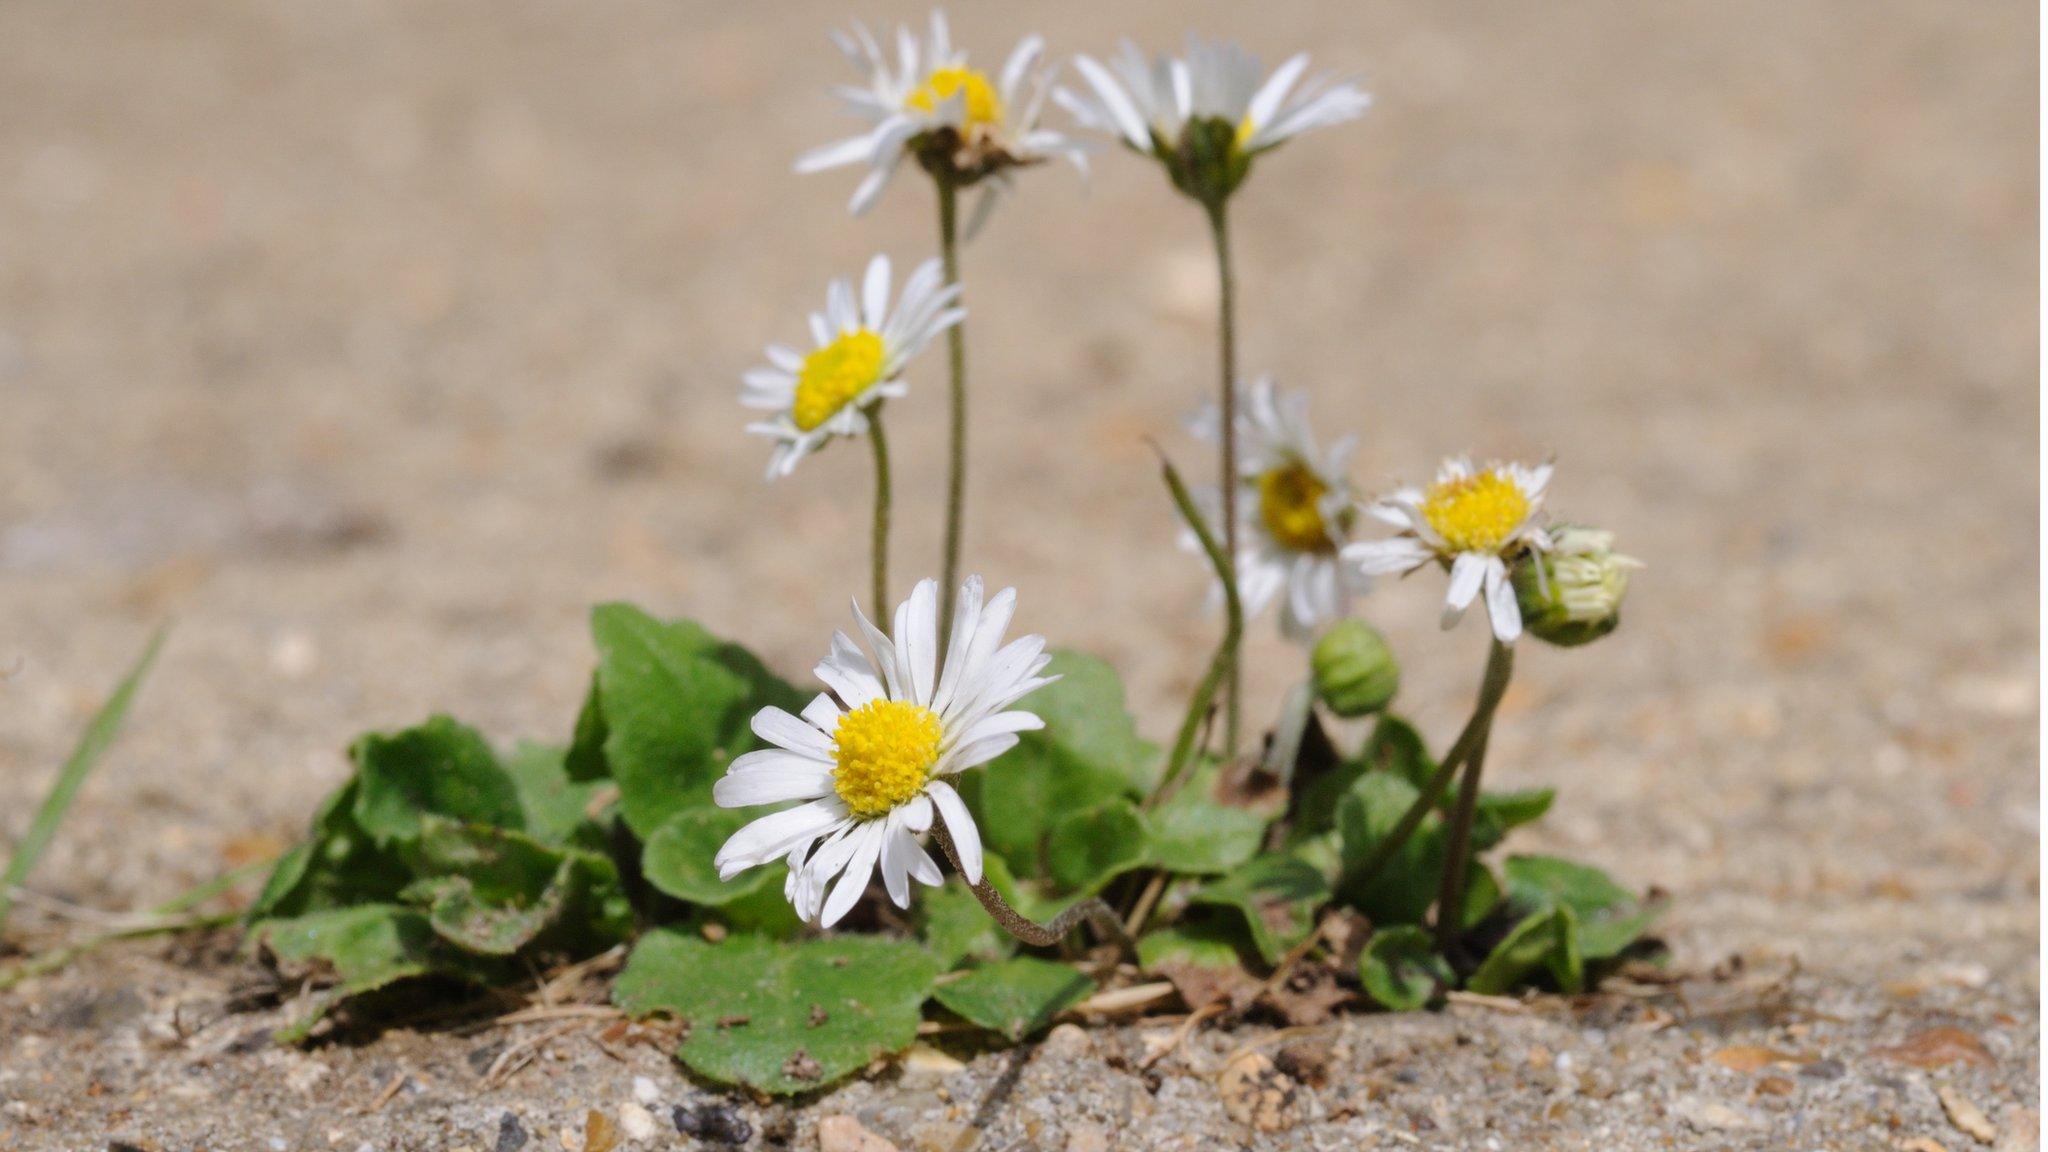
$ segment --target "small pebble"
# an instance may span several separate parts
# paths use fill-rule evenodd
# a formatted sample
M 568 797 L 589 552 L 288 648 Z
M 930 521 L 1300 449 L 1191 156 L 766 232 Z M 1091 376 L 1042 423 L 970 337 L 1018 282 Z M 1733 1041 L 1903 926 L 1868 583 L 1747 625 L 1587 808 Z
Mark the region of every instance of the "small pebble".
M 868 1129 L 851 1115 L 836 1115 L 821 1120 L 818 1126 L 819 1152 L 901 1152 L 896 1145 Z
M 650 1108 L 659 1102 L 659 1090 L 650 1078 L 643 1076 L 637 1076 L 633 1078 L 631 1087 L 633 1099 L 638 1103 Z
M 753 1137 L 753 1127 L 737 1110 L 726 1104 L 712 1103 L 693 1109 L 683 1105 L 674 1106 L 671 1115 L 672 1121 L 678 1132 L 684 1135 L 695 1136 L 710 1143 L 743 1144 Z
M 516 1114 L 507 1110 L 500 1116 L 497 1136 L 493 1148 L 495 1152 L 519 1152 L 528 1142 L 529 1137 Z
M 637 1103 L 627 1103 L 620 1107 L 618 1118 L 620 1130 L 628 1140 L 638 1143 L 652 1141 L 658 1132 L 657 1123 L 653 1114 Z

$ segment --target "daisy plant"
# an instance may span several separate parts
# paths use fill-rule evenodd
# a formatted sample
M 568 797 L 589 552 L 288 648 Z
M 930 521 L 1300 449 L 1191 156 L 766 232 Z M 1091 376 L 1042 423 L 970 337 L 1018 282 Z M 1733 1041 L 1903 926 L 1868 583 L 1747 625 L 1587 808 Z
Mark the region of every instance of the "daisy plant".
M 958 305 L 958 286 L 945 284 L 938 260 L 927 260 L 914 270 L 891 308 L 891 262 L 879 254 L 868 263 L 857 296 L 851 281 L 836 278 L 828 287 L 823 311 L 810 314 L 809 327 L 814 347 L 807 354 L 777 343 L 767 348 L 768 363 L 744 373 L 741 404 L 767 414 L 746 429 L 774 441 L 767 468 L 769 480 L 789 475 L 804 458 L 836 438 L 868 436 L 875 468 L 874 514 L 871 553 L 873 603 L 886 602 L 888 537 L 891 500 L 889 452 L 881 415 L 884 402 L 908 394 L 902 372 L 940 332 L 956 329 L 966 314 Z
M 281 1036 L 296 1040 L 370 1016 L 394 985 L 426 980 L 547 993 L 629 943 L 611 998 L 626 1014 L 679 1019 L 676 1056 L 701 1076 L 774 1094 L 807 1093 L 913 1044 L 929 1010 L 1017 1041 L 1097 996 L 1178 994 L 1192 1023 L 1259 1011 L 1317 1025 L 1355 988 L 1383 1008 L 1422 1008 L 1453 988 L 1496 994 L 1539 985 L 1573 993 L 1644 948 L 1657 907 L 1594 869 L 1548 856 L 1486 854 L 1552 803 L 1548 788 L 1481 791 L 1487 746 L 1521 641 L 1580 646 L 1613 632 L 1637 563 L 1616 551 L 1612 533 L 1548 521 L 1550 467 L 1446 461 L 1433 483 L 1361 503 L 1347 473 L 1353 441 L 1317 438 L 1305 394 L 1238 380 L 1227 205 L 1259 157 L 1296 135 L 1364 112 L 1366 94 L 1294 57 L 1267 78 L 1241 49 L 1194 40 L 1183 59 L 1077 60 L 1087 93 L 1057 96 L 1082 121 L 1154 159 L 1209 215 L 1221 282 L 1221 391 L 1189 427 L 1219 452 L 1217 484 L 1197 493 L 1162 459 L 1163 480 L 1223 603 L 1224 629 L 1165 745 L 1148 739 L 1109 663 L 1011 631 L 1018 595 L 959 575 L 967 407 L 956 200 L 981 186 L 977 219 L 1023 168 L 1055 157 L 1083 163 L 1082 145 L 1038 123 L 1053 82 L 1040 39 L 1027 36 L 995 75 L 976 71 L 939 17 L 884 44 L 862 28 L 838 37 L 865 82 L 839 92 L 868 125 L 860 135 L 805 154 L 800 169 L 865 166 L 853 208 L 869 206 L 907 157 L 938 189 L 941 252 L 900 281 L 886 256 L 828 285 L 805 347 L 771 345 L 740 393 L 777 479 L 837 439 L 866 437 L 876 468 L 871 583 L 802 690 L 740 644 L 697 623 L 604 603 L 590 614 L 596 665 L 567 741 L 501 747 L 446 715 L 352 743 L 347 774 L 250 907 L 248 945 L 298 993 Z M 1401 674 L 1388 640 L 1350 610 L 1377 577 L 1443 571 L 1446 628 L 1482 599 L 1493 639 L 1473 712 L 1439 760 L 1422 732 L 1393 712 Z M 950 342 L 949 474 L 942 574 L 893 599 L 888 576 L 892 471 L 883 409 L 908 397 L 908 367 L 943 332 Z M 1283 636 L 1307 647 L 1310 681 L 1291 690 L 1257 757 L 1239 755 L 1239 652 L 1247 619 L 1272 608 Z M 1206 735 L 1219 710 L 1227 728 L 1219 756 Z M 1085 921 L 1096 945 L 1069 938 Z
M 1228 202 L 1249 175 L 1256 160 L 1299 134 L 1361 117 L 1372 98 L 1351 81 L 1327 72 L 1302 81 L 1310 65 L 1307 53 L 1293 56 L 1264 80 L 1258 60 L 1239 46 L 1189 37 L 1186 56 L 1150 58 L 1127 40 L 1107 66 L 1086 54 L 1075 57 L 1075 67 L 1087 84 L 1085 93 L 1059 88 L 1053 97 L 1084 127 L 1118 137 L 1130 150 L 1160 162 L 1175 188 L 1201 205 L 1208 218 L 1218 268 L 1220 364 L 1218 432 L 1222 548 L 1227 556 L 1239 555 L 1238 477 L 1235 286 L 1228 221 Z M 1240 746 L 1241 676 L 1233 649 L 1228 676 L 1225 747 L 1233 757 Z M 1238 579 L 1234 568 L 1225 580 Z
M 834 89 L 849 111 L 868 123 L 865 131 L 806 152 L 795 163 L 799 174 L 857 165 L 868 169 L 849 203 L 856 215 L 875 203 L 905 158 L 914 159 L 933 181 L 937 196 L 940 248 L 946 284 L 958 293 L 960 287 L 958 197 L 964 189 L 983 188 L 965 234 L 976 232 L 1002 194 L 1013 189 L 1015 170 L 1063 158 L 1085 173 L 1088 145 L 1040 124 L 1056 71 L 1046 60 L 1044 39 L 1033 34 L 1018 42 L 995 77 L 971 65 L 966 51 L 954 45 L 943 11 L 933 10 L 924 36 L 899 25 L 892 55 L 864 25 L 834 35 L 835 42 L 859 74 L 862 82 Z M 949 462 L 942 577 L 943 611 L 951 612 L 964 531 L 967 406 L 965 331 L 957 325 L 948 332 L 950 383 Z

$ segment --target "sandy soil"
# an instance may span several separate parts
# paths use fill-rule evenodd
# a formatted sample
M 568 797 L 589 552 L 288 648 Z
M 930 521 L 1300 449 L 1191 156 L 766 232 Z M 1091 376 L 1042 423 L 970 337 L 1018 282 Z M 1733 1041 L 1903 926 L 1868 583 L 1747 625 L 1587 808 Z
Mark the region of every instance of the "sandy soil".
M 1282 1132 L 1255 1132 L 1225 1114 L 1214 1076 L 1239 1048 L 1303 1038 L 1203 1033 L 1146 1078 L 1133 1063 L 1163 1028 L 1102 1029 L 954 1070 L 935 1058 L 788 1110 L 739 1104 L 757 1132 L 810 1147 L 820 1119 L 849 1113 L 904 1147 L 1049 1148 L 1973 1148 L 1971 1106 L 2000 1147 L 2032 1147 L 2039 1074 L 2036 23 L 2026 5 L 1898 3 L 1206 5 L 1032 5 L 1057 50 L 1105 49 L 1123 32 L 1166 47 L 1187 24 L 1365 71 L 1381 103 L 1366 122 L 1294 144 L 1259 169 L 1239 211 L 1247 367 L 1312 390 L 1324 425 L 1361 433 L 1360 481 L 1421 476 L 1442 452 L 1557 454 L 1559 509 L 1612 526 L 1648 564 L 1621 634 L 1591 650 L 1529 652 L 1489 769 L 1501 781 L 1559 785 L 1560 810 L 1528 839 L 1674 893 L 1668 936 L 1693 983 L 1652 996 L 1352 1020 L 1324 1034 L 1326 1074 Z M 354 733 L 448 709 L 503 738 L 565 738 L 590 662 L 585 607 L 611 597 L 699 617 L 793 670 L 809 665 L 863 577 L 865 461 L 842 447 L 770 488 L 735 401 L 737 373 L 872 249 L 918 258 L 932 245 L 929 192 L 908 178 L 869 219 L 846 220 L 847 176 L 791 177 L 790 157 L 843 128 L 824 91 L 839 63 L 823 36 L 844 5 L 283 3 L 17 3 L 0 18 L 0 658 L 22 666 L 0 691 L 0 843 L 17 834 L 85 717 L 157 621 L 177 621 L 159 672 L 34 884 L 48 896 L 108 910 L 143 906 L 297 834 Z M 1111 154 L 1086 189 L 1067 171 L 1036 172 L 968 254 L 976 396 L 971 565 L 1023 590 L 1022 625 L 1113 659 L 1158 732 L 1212 635 L 1141 437 L 1199 456 L 1172 428 L 1209 383 L 1212 308 L 1200 220 L 1150 170 Z M 539 1044 L 540 1066 L 485 1088 L 476 1052 L 539 1033 L 408 1032 L 300 1054 L 260 1044 L 262 1018 L 229 1013 L 239 968 L 190 943 L 120 949 L 0 999 L 0 1148 L 498 1148 L 505 1113 L 545 1148 L 590 1108 L 619 1109 L 643 1075 L 663 1105 L 707 1096 L 650 1047 L 609 1056 L 578 1030 Z M 1437 732 L 1456 724 L 1484 646 L 1476 624 L 1442 637 L 1422 580 L 1368 604 L 1408 660 L 1406 706 Z M 930 370 L 897 418 L 901 578 L 931 564 L 938 532 L 940 404 Z M 1023 15 L 978 7 L 955 24 L 985 58 L 1008 48 Z M 1264 621 L 1253 662 L 1268 705 L 1300 667 Z M 1952 1063 L 1885 1053 L 1936 1026 L 1975 1038 Z M 38 944 L 80 929 L 32 908 L 9 927 Z M 1739 1072 L 1741 1045 L 1773 1047 L 1787 1062 Z

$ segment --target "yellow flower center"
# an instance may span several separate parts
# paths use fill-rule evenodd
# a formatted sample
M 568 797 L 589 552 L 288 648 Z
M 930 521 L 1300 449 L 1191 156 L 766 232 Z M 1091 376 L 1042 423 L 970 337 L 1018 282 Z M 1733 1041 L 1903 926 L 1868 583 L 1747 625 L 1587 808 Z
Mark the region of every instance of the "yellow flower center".
M 1238 150 L 1243 150 L 1258 126 L 1248 114 L 1239 124 L 1235 133 L 1234 144 Z
M 939 756 L 943 730 L 938 715 L 926 708 L 902 701 L 877 699 L 842 716 L 834 732 L 836 766 L 833 773 L 835 790 L 856 818 L 867 819 L 882 816 L 915 797 L 922 790 Z
M 1257 479 L 1260 518 L 1270 535 L 1285 547 L 1298 552 L 1326 552 L 1335 548 L 1319 505 L 1329 488 L 1306 464 L 1296 461 L 1262 473 Z
M 937 106 L 964 92 L 964 129 L 998 123 L 1001 119 L 1002 108 L 994 88 L 984 74 L 968 67 L 944 67 L 933 71 L 922 86 L 912 91 L 905 100 L 906 106 L 928 113 L 933 112 Z
M 883 359 L 883 344 L 875 332 L 862 328 L 841 334 L 831 342 L 807 355 L 800 370 L 790 416 L 800 431 L 809 432 L 824 424 L 849 402 L 879 381 Z
M 1425 518 L 1452 551 L 1497 552 L 1510 534 L 1522 524 L 1530 510 L 1530 501 L 1508 474 L 1496 468 L 1458 479 L 1439 482 L 1429 489 L 1421 508 Z

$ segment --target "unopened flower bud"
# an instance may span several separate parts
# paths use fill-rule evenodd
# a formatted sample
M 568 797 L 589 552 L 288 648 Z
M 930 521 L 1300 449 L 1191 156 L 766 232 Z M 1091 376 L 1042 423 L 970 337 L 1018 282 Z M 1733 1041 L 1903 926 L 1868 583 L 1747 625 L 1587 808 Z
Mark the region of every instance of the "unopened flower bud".
M 1582 527 L 1565 527 L 1555 530 L 1550 551 L 1530 553 L 1514 570 L 1513 581 L 1525 628 L 1541 639 L 1562 647 L 1578 646 L 1604 636 L 1618 625 L 1620 608 L 1632 571 L 1643 566 L 1637 560 L 1612 552 L 1612 532 Z
M 1383 635 L 1363 620 L 1349 619 L 1331 627 L 1314 647 L 1310 657 L 1317 694 L 1335 714 L 1350 719 L 1383 710 L 1397 693 L 1400 680 L 1399 666 Z

